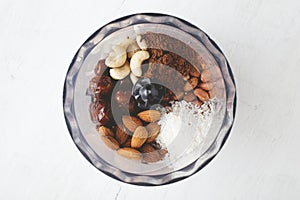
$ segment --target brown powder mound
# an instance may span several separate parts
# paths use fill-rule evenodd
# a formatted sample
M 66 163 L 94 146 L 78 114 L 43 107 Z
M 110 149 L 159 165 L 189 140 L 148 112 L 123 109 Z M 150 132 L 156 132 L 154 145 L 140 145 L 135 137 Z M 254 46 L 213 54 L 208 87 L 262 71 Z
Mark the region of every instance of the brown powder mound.
M 204 61 L 201 57 L 195 50 L 185 43 L 177 39 L 170 36 L 164 34 L 148 32 L 142 35 L 142 39 L 144 39 L 145 40 L 148 47 L 154 49 L 161 49 L 161 50 L 170 52 L 179 56 L 185 60 L 187 60 L 194 65 L 197 65 L 196 68 L 200 69 L 202 64 L 206 64 L 202 62 Z
M 148 47 L 148 50 L 150 54 L 149 67 L 147 71 L 145 72 L 144 77 L 155 79 L 159 83 L 163 85 L 169 89 L 176 96 L 180 96 L 184 90 L 184 86 L 186 82 L 190 77 L 191 72 L 200 71 L 200 70 L 191 64 L 188 60 L 195 60 L 199 57 L 197 53 L 190 47 L 184 43 L 172 37 L 162 34 L 151 33 L 147 33 L 142 35 L 142 39 L 144 39 Z

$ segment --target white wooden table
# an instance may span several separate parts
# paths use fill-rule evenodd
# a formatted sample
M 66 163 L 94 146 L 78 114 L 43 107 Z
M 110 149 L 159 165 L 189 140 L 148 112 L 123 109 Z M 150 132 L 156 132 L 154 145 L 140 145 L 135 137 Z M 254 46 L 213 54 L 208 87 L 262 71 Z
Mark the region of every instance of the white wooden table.
M 59 0 L 47 1 L 29 0 L 25 1 L 9 0 L 0 0 L 0 128 L 0 199 L 46 200 L 85 199 L 209 199 L 215 200 L 250 199 L 284 199 L 293 200 L 300 199 L 300 89 L 300 2 L 295 0 L 234 0 L 220 1 L 216 0 L 204 1 L 163 1 L 159 0 L 145 1 L 124 0 L 110 1 L 89 0 L 83 1 Z M 177 16 L 187 20 L 204 30 L 216 41 L 228 58 L 235 76 L 237 87 L 237 111 L 235 123 L 231 133 L 222 150 L 212 162 L 195 175 L 177 183 L 156 187 L 144 187 L 125 184 L 115 180 L 103 174 L 86 161 L 74 144 L 65 125 L 62 106 L 62 96 L 64 79 L 69 65 L 78 48 L 91 34 L 103 25 L 119 17 L 138 12 L 160 12 Z

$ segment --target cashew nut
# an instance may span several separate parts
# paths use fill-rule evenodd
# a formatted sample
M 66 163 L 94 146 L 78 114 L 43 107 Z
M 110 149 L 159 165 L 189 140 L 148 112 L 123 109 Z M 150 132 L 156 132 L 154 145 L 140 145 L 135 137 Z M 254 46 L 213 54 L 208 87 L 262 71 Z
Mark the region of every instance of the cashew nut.
M 130 78 L 133 84 L 134 86 L 135 84 L 138 80 L 138 76 L 137 78 L 131 71 L 130 76 Z
M 110 72 L 110 75 L 113 79 L 118 80 L 124 79 L 128 74 L 129 76 L 130 70 L 130 66 L 128 62 L 126 61 L 124 65 L 118 68 L 114 68 L 110 69 L 109 74 Z
M 127 57 L 130 58 L 131 58 L 133 54 L 137 52 L 139 49 L 140 51 L 140 49 L 137 43 L 134 41 L 134 43 L 129 44 L 129 46 L 127 48 Z
M 107 58 L 106 57 L 105 63 L 108 67 L 113 68 L 121 67 L 125 62 L 127 57 L 126 50 L 125 48 L 120 45 L 116 45 L 112 47 L 113 52 L 111 52 Z
M 136 40 L 138 45 L 142 50 L 146 50 L 147 48 L 146 41 L 143 39 L 142 41 L 141 35 L 137 35 Z
M 140 50 L 142 51 L 139 51 L 133 54 L 133 55 L 130 61 L 130 67 L 133 74 L 138 77 L 142 76 L 142 62 L 148 59 L 149 59 L 150 56 L 148 51 Z

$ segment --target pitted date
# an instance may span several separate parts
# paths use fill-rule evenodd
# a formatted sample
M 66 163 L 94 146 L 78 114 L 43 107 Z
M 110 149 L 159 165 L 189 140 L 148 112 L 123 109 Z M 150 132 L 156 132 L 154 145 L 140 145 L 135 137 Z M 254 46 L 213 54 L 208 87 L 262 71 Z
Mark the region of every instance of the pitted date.
M 90 112 L 91 120 L 95 123 L 100 123 L 100 125 L 108 125 L 112 118 L 111 107 L 109 103 L 106 103 L 102 101 L 98 101 L 90 104 Z
M 91 93 L 95 95 L 102 95 L 109 94 L 111 91 L 113 87 L 112 79 L 108 76 L 96 76 L 91 79 L 89 87 Z

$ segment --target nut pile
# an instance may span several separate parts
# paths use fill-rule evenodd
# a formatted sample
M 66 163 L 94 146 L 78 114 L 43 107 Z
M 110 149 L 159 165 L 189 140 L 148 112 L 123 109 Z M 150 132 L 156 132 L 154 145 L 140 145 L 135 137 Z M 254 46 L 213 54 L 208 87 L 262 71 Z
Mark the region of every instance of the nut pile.
M 116 151 L 120 155 L 126 158 L 136 160 L 141 160 L 146 163 L 157 162 L 163 159 L 167 153 L 167 149 L 163 149 L 156 139 L 160 132 L 161 126 L 157 123 L 161 117 L 161 113 L 153 108 L 143 108 L 139 107 L 137 101 L 132 95 L 132 87 L 141 79 L 148 78 L 165 87 L 166 89 L 160 104 L 163 107 L 168 107 L 172 101 L 185 101 L 200 106 L 206 101 L 223 93 L 224 85 L 219 67 L 204 67 L 205 65 L 188 45 L 181 43 L 172 37 L 161 34 L 147 33 L 142 35 L 138 35 L 135 39 L 127 38 L 122 42 L 113 46 L 108 56 L 104 59 L 99 61 L 95 67 L 94 71 L 95 75 L 90 81 L 89 90 L 92 100 L 90 107 L 91 120 L 96 123 L 96 128 L 104 144 L 111 149 Z M 198 59 L 199 66 L 194 66 L 184 58 L 189 58 L 194 59 Z M 169 48 L 180 49 L 184 52 L 181 57 Z
M 109 128 L 103 125 L 99 126 L 97 129 L 103 141 L 107 146 L 113 150 L 117 150 L 117 153 L 129 159 L 141 159 L 145 162 L 149 163 L 152 162 L 156 162 L 160 160 L 164 157 L 167 152 L 165 149 L 161 149 L 160 145 L 154 142 L 159 133 L 161 127 L 156 123 L 160 118 L 160 112 L 155 110 L 146 110 L 138 113 L 137 117 L 124 115 L 122 118 L 122 124 Z

